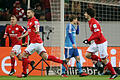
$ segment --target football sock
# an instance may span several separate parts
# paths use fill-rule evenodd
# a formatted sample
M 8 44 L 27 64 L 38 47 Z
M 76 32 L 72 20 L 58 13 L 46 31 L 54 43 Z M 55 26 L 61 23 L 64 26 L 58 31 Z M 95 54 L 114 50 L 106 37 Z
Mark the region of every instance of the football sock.
M 111 74 L 116 74 L 116 72 L 112 66 L 113 65 L 109 62 L 108 62 L 105 67 L 107 67 L 108 70 L 111 71 Z
M 62 60 L 55 57 L 56 56 L 48 55 L 48 59 L 46 60 L 48 60 L 59 63 L 63 64 L 63 61 Z
M 82 68 L 80 62 L 76 61 L 76 65 L 79 72 L 80 73 L 82 73 Z
M 62 64 L 62 74 L 65 74 L 65 70 L 66 70 L 64 66 Z
M 27 58 L 23 58 L 22 62 L 23 68 L 23 73 L 26 74 L 27 74 L 28 63 L 28 59 Z
M 11 69 L 14 69 L 15 61 L 15 57 L 11 57 Z
M 31 62 L 28 58 L 27 60 L 29 65 Z

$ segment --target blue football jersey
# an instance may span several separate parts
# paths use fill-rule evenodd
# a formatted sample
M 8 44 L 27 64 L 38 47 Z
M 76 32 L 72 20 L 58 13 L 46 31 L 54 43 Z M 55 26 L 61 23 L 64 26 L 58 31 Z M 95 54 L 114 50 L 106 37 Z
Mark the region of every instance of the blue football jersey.
M 67 48 L 68 47 L 72 47 L 70 48 L 74 47 L 72 45 L 71 39 L 70 41 L 69 33 L 71 33 L 74 44 L 76 45 L 76 30 L 74 25 L 69 23 L 66 25 L 66 30 L 65 43 L 65 47 Z

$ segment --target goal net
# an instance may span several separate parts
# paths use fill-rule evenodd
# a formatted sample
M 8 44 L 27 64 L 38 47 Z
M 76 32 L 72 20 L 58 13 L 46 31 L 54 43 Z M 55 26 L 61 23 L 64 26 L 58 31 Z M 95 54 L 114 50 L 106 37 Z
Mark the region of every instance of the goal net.
M 71 14 L 75 14 L 80 22 L 80 33 L 77 37 L 77 45 L 79 50 L 81 61 L 81 65 L 82 63 L 83 67 L 88 66 L 93 66 L 93 65 L 90 60 L 86 59 L 85 57 L 85 53 L 88 46 L 82 43 L 83 40 L 89 38 L 89 37 L 91 33 L 89 29 L 87 20 L 84 17 L 84 13 L 85 9 L 90 8 L 94 8 L 96 11 L 96 17 L 95 17 L 99 22 L 100 23 L 104 36 L 107 38 L 109 45 L 107 46 L 112 47 L 119 47 L 120 45 L 120 35 L 119 31 L 120 27 L 119 28 L 120 20 L 120 2 L 117 0 L 64 0 L 64 4 L 61 4 L 60 0 L 50 0 L 51 8 L 51 14 L 52 20 L 51 24 L 54 28 L 55 30 L 53 36 L 50 37 L 52 37 L 52 41 L 49 42 L 54 44 L 55 43 L 54 47 L 56 44 L 55 42 L 59 42 L 57 44 L 58 45 L 63 47 L 59 47 L 63 49 L 64 45 L 65 44 L 61 44 L 60 40 L 61 41 L 62 39 L 64 43 L 64 41 L 65 37 L 65 33 L 66 24 L 69 22 L 69 17 Z M 74 67 L 75 62 L 71 61 L 67 64 Z M 61 9 L 61 6 L 64 6 L 64 12 Z M 60 33 L 61 30 L 65 31 L 64 32 L 62 33 Z M 108 50 L 109 54 L 111 50 L 109 48 Z M 60 35 L 63 35 L 63 33 L 64 33 L 64 35 L 64 36 L 60 37 Z M 61 19 L 64 19 L 64 21 L 63 23 Z M 64 16 L 60 14 L 63 13 L 64 13 L 64 15 Z M 64 27 L 60 25 L 63 24 L 64 24 Z M 61 55 L 62 58 L 65 56 Z M 61 18 L 61 16 L 63 17 L 65 18 Z M 54 48 L 52 49 L 56 50 Z M 61 54 L 63 54 L 62 52 Z M 53 55 L 55 55 L 54 53 Z M 74 60 L 73 58 L 72 60 Z M 114 65 L 113 63 L 112 65 Z

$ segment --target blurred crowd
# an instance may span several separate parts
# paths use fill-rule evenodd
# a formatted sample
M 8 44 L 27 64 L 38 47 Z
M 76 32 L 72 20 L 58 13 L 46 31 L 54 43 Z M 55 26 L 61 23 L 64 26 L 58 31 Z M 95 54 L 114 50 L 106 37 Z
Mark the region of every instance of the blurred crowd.
M 120 4 L 120 0 L 84 0 L 82 1 L 86 1 L 97 2 L 103 3 L 114 4 Z
M 28 0 L 3 0 L 5 1 L 1 0 L 0 1 L 0 21 L 9 21 L 10 18 L 8 18 L 12 15 L 15 15 L 17 17 L 18 21 L 25 21 L 26 19 L 26 13 Z M 31 4 L 30 5 L 33 10 L 34 8 L 36 18 L 42 21 L 51 21 L 51 15 L 50 4 L 49 0 L 30 0 L 31 2 L 30 1 Z
M 65 7 L 64 14 L 65 21 L 69 20 L 69 15 L 73 14 L 77 15 L 79 20 L 83 21 L 84 19 L 83 15 L 84 13 L 84 9 L 88 7 L 95 8 L 96 10 L 96 15 L 99 21 L 100 20 L 106 21 L 109 20 L 111 21 L 118 20 L 120 19 L 119 16 L 120 10 L 119 6 L 110 5 L 106 5 L 109 4 L 113 4 L 117 5 L 120 4 L 120 0 L 82 0 L 78 1 L 70 0 L 63 0 L 66 2 L 64 3 Z M 18 21 L 23 21 L 27 20 L 26 15 L 27 6 L 28 0 L 0 0 L 0 21 L 9 21 L 11 15 L 15 15 L 17 17 Z M 30 0 L 30 7 L 34 9 L 36 18 L 40 21 L 49 21 L 53 20 L 51 18 L 51 12 L 52 14 L 50 6 L 50 0 Z M 89 3 L 92 2 L 94 3 Z M 102 4 L 97 4 L 100 3 Z M 58 0 L 54 0 L 56 1 Z M 105 2 L 106 4 L 104 4 Z M 95 3 L 96 2 L 98 3 Z M 57 8 L 57 5 L 56 6 Z
M 65 0 L 65 11 L 64 9 L 65 13 L 65 21 L 68 21 L 69 20 L 69 16 L 72 14 L 74 14 L 79 17 L 77 18 L 81 21 L 85 21 L 84 14 L 85 9 L 88 8 L 94 8 L 96 11 L 96 19 L 100 21 L 120 21 L 120 8 L 119 3 L 120 5 L 120 0 L 85 0 L 77 1 L 69 0 Z

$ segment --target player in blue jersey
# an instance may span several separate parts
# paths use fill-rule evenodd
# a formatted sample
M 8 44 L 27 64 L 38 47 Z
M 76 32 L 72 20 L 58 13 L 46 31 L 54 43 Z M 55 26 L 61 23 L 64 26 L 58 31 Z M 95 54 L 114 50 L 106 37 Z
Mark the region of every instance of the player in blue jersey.
M 80 63 L 80 59 L 77 47 L 76 42 L 76 35 L 80 34 L 79 33 L 79 23 L 76 16 L 75 15 L 71 15 L 69 19 L 70 21 L 71 22 L 67 24 L 66 29 L 65 45 L 65 58 L 68 63 L 70 59 L 70 58 L 74 57 L 76 60 L 76 65 L 79 72 L 79 76 L 86 76 L 89 74 L 82 72 L 81 64 Z M 62 64 L 62 77 L 68 77 L 65 73 L 65 68 Z M 75 25 L 77 24 L 77 30 L 75 26 Z

